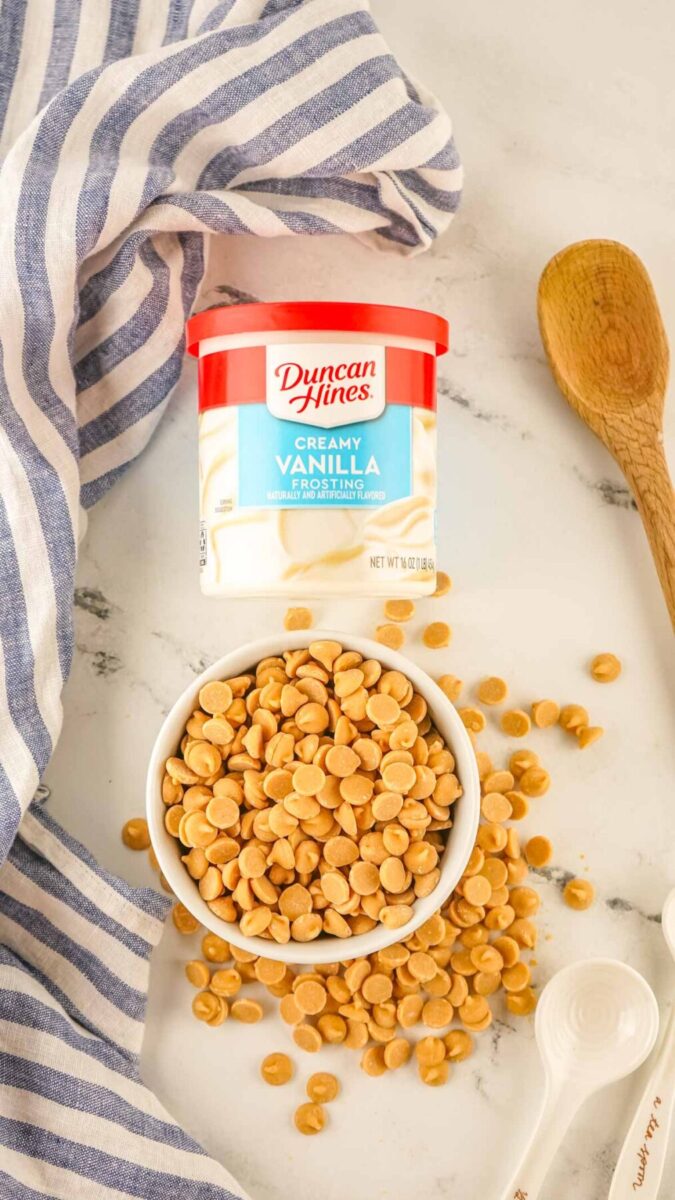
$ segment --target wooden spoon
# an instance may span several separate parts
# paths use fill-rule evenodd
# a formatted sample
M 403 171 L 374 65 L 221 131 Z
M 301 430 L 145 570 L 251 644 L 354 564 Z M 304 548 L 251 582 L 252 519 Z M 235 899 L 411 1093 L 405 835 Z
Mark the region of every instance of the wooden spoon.
M 538 294 L 538 317 L 542 339 L 555 380 L 570 405 L 610 451 L 624 474 L 636 501 L 650 544 L 671 620 L 675 628 L 675 498 L 663 447 L 662 419 L 669 366 L 669 349 L 653 287 L 642 261 L 626 246 L 609 240 L 590 240 L 573 244 L 556 255 L 548 264 L 541 277 Z

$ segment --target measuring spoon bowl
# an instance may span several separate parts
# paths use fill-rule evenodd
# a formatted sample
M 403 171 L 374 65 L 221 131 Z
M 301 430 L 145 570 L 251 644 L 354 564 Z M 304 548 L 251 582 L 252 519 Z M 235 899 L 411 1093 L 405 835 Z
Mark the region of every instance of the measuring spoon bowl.
M 540 998 L 535 1021 L 535 1036 L 546 1073 L 546 1086 L 540 1114 L 519 1166 L 502 1196 L 504 1200 L 536 1200 L 562 1139 L 582 1103 L 595 1092 L 637 1069 L 649 1054 L 657 1036 L 659 1016 L 655 998 L 647 982 L 632 968 L 616 960 L 595 959 L 581 961 L 564 968 L 549 981 Z

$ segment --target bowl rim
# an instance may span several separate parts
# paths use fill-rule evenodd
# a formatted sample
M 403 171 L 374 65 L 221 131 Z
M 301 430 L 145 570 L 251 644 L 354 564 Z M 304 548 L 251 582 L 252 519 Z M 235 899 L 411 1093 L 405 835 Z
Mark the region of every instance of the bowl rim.
M 213 662 L 184 688 L 163 720 L 153 744 L 146 779 L 146 812 L 151 842 L 161 871 L 175 896 L 203 926 L 239 949 L 261 956 L 299 965 L 326 964 L 368 955 L 407 938 L 444 903 L 461 878 L 474 845 L 480 817 L 480 784 L 474 751 L 469 735 L 453 704 L 425 670 L 404 655 L 369 638 L 331 630 L 283 631 L 241 645 Z M 347 938 L 320 937 L 308 943 L 291 940 L 285 944 L 242 934 L 237 924 L 225 922 L 209 909 L 175 851 L 176 841 L 165 829 L 163 818 L 166 808 L 160 792 L 165 760 L 175 752 L 201 687 L 207 682 L 243 674 L 262 659 L 290 650 L 300 649 L 322 640 L 333 640 L 367 658 L 377 658 L 387 670 L 398 670 L 405 674 L 428 702 L 435 723 L 453 754 L 464 794 L 453 804 L 454 823 L 441 862 L 441 878 L 429 896 L 415 900 L 411 920 L 396 930 L 378 924 L 373 930 Z

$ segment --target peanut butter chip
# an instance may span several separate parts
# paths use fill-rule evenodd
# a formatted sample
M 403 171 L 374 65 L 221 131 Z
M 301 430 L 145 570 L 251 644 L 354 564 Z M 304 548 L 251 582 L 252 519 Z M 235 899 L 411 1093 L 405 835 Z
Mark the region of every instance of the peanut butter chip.
M 384 614 L 388 621 L 401 622 L 408 621 L 413 615 L 415 611 L 415 604 L 410 600 L 390 600 L 385 603 L 384 610 Z
M 386 1067 L 390 1070 L 394 1070 L 403 1066 L 409 1061 L 412 1054 L 412 1047 L 410 1042 L 406 1039 L 402 1037 L 396 1037 L 384 1046 L 384 1062 Z
M 342 652 L 342 646 L 337 641 L 321 640 L 313 641 L 309 646 L 309 654 L 327 670 L 331 670 L 335 661 Z
M 189 768 L 201 778 L 208 778 L 218 771 L 222 763 L 222 755 L 217 746 L 206 741 L 196 741 L 186 748 L 185 755 L 185 760 Z
M 244 1023 L 251 1024 L 256 1023 L 263 1018 L 263 1010 L 261 1004 L 255 1000 L 247 999 L 237 999 L 231 1005 L 230 1012 L 232 1017 Z
M 506 797 L 509 801 L 512 809 L 511 814 L 511 819 L 515 821 L 519 821 L 526 817 L 529 811 L 529 804 L 527 799 L 521 792 L 515 791 L 510 791 L 506 793 Z
M 367 1048 L 364 1053 L 361 1060 L 361 1066 L 365 1073 L 371 1076 L 379 1076 L 385 1074 L 387 1070 L 387 1065 L 385 1059 L 385 1048 L 381 1045 L 374 1045 Z
M 366 705 L 366 713 L 369 720 L 379 727 L 393 726 L 399 718 L 401 710 L 398 703 L 392 696 L 376 692 L 368 701 Z
M 281 1086 L 289 1082 L 293 1074 L 293 1063 L 286 1053 L 276 1052 L 266 1056 L 261 1065 L 260 1070 L 263 1079 L 272 1086 Z
M 330 1102 L 336 1099 L 340 1090 L 340 1085 L 338 1080 L 332 1073 L 324 1072 L 318 1072 L 311 1075 L 306 1084 L 306 1091 L 310 1100 L 318 1104 L 322 1104 Z
M 509 1012 L 517 1016 L 526 1016 L 533 1012 L 536 1006 L 536 996 L 531 988 L 526 988 L 517 993 L 506 995 L 506 1006 Z
M 486 719 L 484 713 L 480 710 L 472 706 L 466 706 L 458 709 L 459 715 L 463 723 L 468 730 L 473 733 L 480 733 L 485 729 L 486 723 Z
M 503 713 L 500 719 L 500 726 L 503 732 L 509 736 L 518 738 L 526 736 L 530 732 L 531 726 L 531 721 L 529 716 L 524 710 L 518 709 L 514 709 Z
M 230 961 L 231 956 L 231 950 L 229 945 L 226 941 L 214 934 L 210 933 L 205 935 L 202 941 L 202 954 L 209 962 L 220 964 Z
M 450 592 L 452 585 L 451 579 L 447 573 L 439 569 L 436 574 L 436 587 L 433 596 L 437 598 L 443 597 Z
M 446 1055 L 448 1059 L 453 1062 L 458 1062 L 463 1061 L 473 1053 L 474 1043 L 471 1034 L 464 1030 L 457 1029 L 451 1031 L 445 1035 L 444 1041 L 446 1048 Z
M 524 962 L 520 961 L 510 968 L 505 968 L 502 974 L 502 982 L 506 991 L 511 993 L 523 991 L 530 981 L 530 969 Z
M 438 969 L 436 962 L 430 954 L 421 951 L 417 951 L 411 955 L 407 963 L 407 967 L 410 974 L 413 978 L 422 982 L 426 982 L 434 977 Z
M 393 792 L 397 792 L 403 794 L 407 793 L 414 785 L 416 781 L 416 775 L 414 769 L 409 763 L 403 762 L 392 762 L 386 766 L 381 776 L 387 789 Z
M 559 724 L 565 731 L 574 735 L 579 728 L 589 724 L 589 715 L 587 711 L 583 706 L 575 704 L 571 704 L 564 706 L 561 710 L 559 720 Z
M 477 687 L 476 692 L 477 698 L 480 703 L 492 706 L 500 704 L 505 700 L 508 694 L 508 687 L 505 681 L 499 677 L 487 677 L 481 681 Z
M 311 610 L 305 607 L 292 607 L 287 610 L 284 619 L 284 626 L 286 630 L 291 631 L 305 630 L 311 628 L 313 624 L 313 616 Z
M 310 1101 L 302 1104 L 297 1108 L 294 1118 L 295 1125 L 299 1132 L 305 1135 L 315 1135 L 323 1130 L 326 1118 L 325 1113 L 321 1105 Z
M 584 749 L 598 740 L 604 735 L 604 729 L 599 726 L 585 726 L 579 727 L 576 731 L 577 742 L 580 748 Z
M 529 865 L 535 868 L 539 868 L 544 866 L 551 861 L 553 850 L 551 842 L 547 837 L 541 836 L 536 836 L 529 839 L 524 848 L 525 857 Z
M 372 972 L 365 980 L 362 986 L 362 994 L 365 1000 L 370 1004 L 381 1004 L 391 998 L 393 990 L 393 985 L 391 979 L 386 975 L 380 972 Z
M 512 813 L 512 806 L 507 796 L 499 792 L 487 792 L 484 796 L 481 803 L 481 810 L 486 820 L 492 822 L 503 822 L 509 819 Z
M 267 864 L 265 856 L 261 850 L 254 846 L 249 845 L 244 848 L 239 855 L 238 862 L 240 872 L 244 878 L 253 879 L 261 877 L 265 874 Z
M 386 927 L 394 929 L 400 929 L 411 920 L 413 914 L 413 910 L 412 906 L 402 903 L 394 905 L 386 905 L 379 911 L 379 919 Z
M 211 978 L 210 987 L 214 994 L 229 998 L 231 998 L 237 994 L 241 988 L 242 984 L 242 977 L 238 970 L 232 968 L 227 969 L 221 969 L 214 972 Z
M 452 1005 L 444 998 L 436 998 L 427 1001 L 422 1010 L 422 1020 L 425 1025 L 431 1028 L 439 1029 L 450 1024 L 452 1020 L 454 1011 Z
M 444 622 L 433 622 L 427 626 L 423 632 L 423 642 L 428 648 L 435 649 L 445 648 L 449 645 L 451 637 L 451 630 L 448 624 Z
M 531 707 L 531 713 L 532 721 L 537 728 L 548 728 L 553 726 L 558 722 L 560 715 L 560 707 L 555 701 L 548 699 L 543 699 L 533 703 Z
M 302 914 L 294 920 L 291 925 L 291 930 L 292 936 L 296 941 L 305 942 L 313 940 L 319 936 L 322 931 L 323 924 L 321 916 L 318 913 Z
M 463 685 L 463 681 L 456 676 L 451 674 L 444 674 L 438 678 L 438 684 L 448 698 L 454 703 L 459 698 Z
M 129 849 L 136 850 L 147 850 L 150 845 L 150 840 L 147 822 L 144 818 L 132 818 L 124 824 L 122 831 L 122 838 L 123 842 Z
M 320 984 L 312 980 L 299 982 L 294 993 L 298 1006 L 303 1013 L 311 1015 L 316 1015 L 324 1009 L 327 999 L 326 989 Z
M 213 1026 L 221 1023 L 227 1017 L 227 1004 L 212 992 L 202 991 L 196 995 L 192 1003 L 192 1010 L 195 1017 L 199 1020 Z
M 293 1038 L 295 1042 L 299 1047 L 307 1052 L 313 1053 L 318 1051 L 321 1047 L 322 1043 L 322 1038 L 318 1029 L 311 1025 L 306 1023 L 301 1023 L 296 1025 L 293 1031 Z
M 347 745 L 335 745 L 328 750 L 325 760 L 326 766 L 331 775 L 342 778 L 352 775 L 360 765 L 359 755 Z
M 211 972 L 208 965 L 198 960 L 194 960 L 187 963 L 185 969 L 185 975 L 189 982 L 195 987 L 202 990 L 207 988 L 211 977 Z
M 572 879 L 566 885 L 564 889 L 563 896 L 566 904 L 570 907 L 578 911 L 584 911 L 592 906 L 595 896 L 595 890 L 593 885 L 588 880 L 580 879 Z
M 596 682 L 603 683 L 609 683 L 615 681 L 620 675 L 622 668 L 621 661 L 614 654 L 605 652 L 597 655 L 592 659 L 590 666 L 590 672 L 592 677 Z
M 547 772 L 542 768 L 534 766 L 529 768 L 521 775 L 519 783 L 520 790 L 527 796 L 534 797 L 541 797 L 547 792 L 550 786 L 550 778 Z
M 485 905 L 490 899 L 492 895 L 492 887 L 488 879 L 483 875 L 479 874 L 468 879 L 464 882 L 463 889 L 465 899 L 471 904 L 479 907 Z
M 321 791 L 326 781 L 326 777 L 322 769 L 318 766 L 311 764 L 304 764 L 295 769 L 292 779 L 293 787 L 296 792 L 304 796 L 314 796 Z
M 172 910 L 172 917 L 174 925 L 179 933 L 186 935 L 196 932 L 199 928 L 199 922 L 181 902 L 175 904 Z
M 226 829 L 236 825 L 240 818 L 240 809 L 236 800 L 227 796 L 213 797 L 206 806 L 206 818 L 215 828 Z
M 284 963 L 269 959 L 259 957 L 255 963 L 255 973 L 256 977 L 261 983 L 274 986 L 280 984 L 284 979 L 286 975 L 286 967 Z
M 199 703 L 204 712 L 212 714 L 225 714 L 233 703 L 233 691 L 227 682 L 212 681 L 202 686 L 199 695 Z
M 219 746 L 226 746 L 232 743 L 235 737 L 235 729 L 225 717 L 214 717 L 204 723 L 202 727 L 203 736 L 209 741 Z
M 396 624 L 387 623 L 378 626 L 375 631 L 375 640 L 391 649 L 396 650 L 401 649 L 405 641 L 405 635 L 403 630 Z
M 279 1009 L 281 1018 L 286 1024 L 297 1025 L 301 1023 L 304 1015 L 298 1004 L 294 994 L 289 993 L 281 998 Z
M 351 868 L 349 874 L 349 882 L 352 889 L 358 896 L 366 896 L 374 894 L 378 890 L 380 882 L 379 873 L 377 868 L 373 863 L 363 862 L 355 862 Z
M 446 1056 L 446 1048 L 444 1042 L 439 1037 L 433 1036 L 429 1036 L 421 1039 L 417 1044 L 415 1048 L 415 1056 L 420 1066 L 431 1066 L 438 1065 L 444 1061 Z

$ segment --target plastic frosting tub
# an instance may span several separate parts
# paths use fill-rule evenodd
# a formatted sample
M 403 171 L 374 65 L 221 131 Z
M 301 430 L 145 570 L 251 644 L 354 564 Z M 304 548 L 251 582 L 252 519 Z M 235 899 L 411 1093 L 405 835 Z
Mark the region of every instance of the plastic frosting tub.
M 436 357 L 448 349 L 449 328 L 444 318 L 424 311 L 380 305 L 306 302 L 244 305 L 209 309 L 190 318 L 187 327 L 188 351 L 199 358 L 200 566 L 202 592 L 215 596 L 383 595 L 407 598 L 431 593 L 435 586 L 436 416 Z

